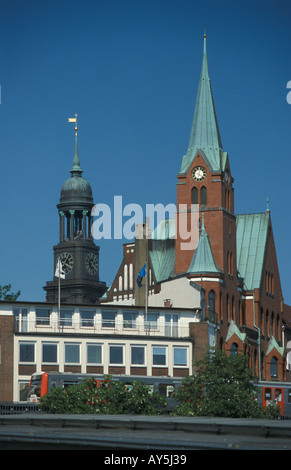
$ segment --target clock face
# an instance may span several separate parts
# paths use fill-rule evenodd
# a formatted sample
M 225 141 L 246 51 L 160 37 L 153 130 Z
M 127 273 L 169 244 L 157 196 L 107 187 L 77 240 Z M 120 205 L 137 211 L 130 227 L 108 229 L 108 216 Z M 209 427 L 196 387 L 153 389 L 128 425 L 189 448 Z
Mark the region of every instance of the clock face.
M 98 269 L 98 257 L 96 254 L 92 253 L 88 253 L 86 257 L 85 263 L 86 269 L 87 270 L 89 274 L 94 275 L 97 273 Z
M 72 269 L 74 264 L 74 260 L 72 255 L 69 253 L 65 252 L 60 254 L 60 258 L 62 265 L 63 270 L 67 275 Z
M 205 179 L 206 175 L 206 171 L 204 167 L 200 166 L 196 167 L 192 170 L 192 178 L 196 181 L 201 181 Z

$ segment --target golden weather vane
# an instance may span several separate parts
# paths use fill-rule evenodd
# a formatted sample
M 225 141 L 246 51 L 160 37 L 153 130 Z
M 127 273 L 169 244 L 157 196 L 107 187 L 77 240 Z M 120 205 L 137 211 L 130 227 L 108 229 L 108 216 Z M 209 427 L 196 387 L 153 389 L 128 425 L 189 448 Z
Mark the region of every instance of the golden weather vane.
M 77 135 L 78 130 L 77 123 L 77 119 L 78 115 L 76 113 L 74 118 L 68 118 L 68 122 L 75 122 L 75 135 Z

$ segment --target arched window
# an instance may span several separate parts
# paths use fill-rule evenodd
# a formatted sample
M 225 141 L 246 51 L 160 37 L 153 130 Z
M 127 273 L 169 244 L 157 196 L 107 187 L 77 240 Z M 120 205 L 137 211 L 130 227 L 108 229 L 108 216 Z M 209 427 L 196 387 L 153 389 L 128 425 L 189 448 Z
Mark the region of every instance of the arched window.
M 207 205 L 207 191 L 206 187 L 203 186 L 201 189 L 200 196 L 200 201 L 201 205 Z
M 198 189 L 195 187 L 192 188 L 191 197 L 191 203 L 194 204 L 198 204 Z
M 123 284 L 123 280 L 121 274 L 119 277 L 119 291 L 122 291 Z
M 272 312 L 270 320 L 270 336 L 274 336 L 274 312 Z
M 242 325 L 245 325 L 246 323 L 245 309 L 245 305 L 242 304 Z
M 230 348 L 230 355 L 237 355 L 238 353 L 238 345 L 236 343 L 232 343 L 231 347 Z
M 277 314 L 276 321 L 276 339 L 279 340 L 280 340 L 279 332 L 280 330 L 280 319 L 279 314 Z
M 128 289 L 128 266 L 126 263 L 124 266 L 124 290 L 127 291 Z
M 129 268 L 129 289 L 132 290 L 133 288 L 133 265 L 134 264 L 130 263 Z
M 265 317 L 265 336 L 268 336 L 269 332 L 269 313 L 267 309 Z
M 260 313 L 259 326 L 261 329 L 262 331 L 263 329 L 263 316 L 264 318 L 263 312 L 263 308 L 261 307 Z
M 272 378 L 274 377 L 278 377 L 278 361 L 276 357 L 272 357 L 270 365 L 270 373 Z

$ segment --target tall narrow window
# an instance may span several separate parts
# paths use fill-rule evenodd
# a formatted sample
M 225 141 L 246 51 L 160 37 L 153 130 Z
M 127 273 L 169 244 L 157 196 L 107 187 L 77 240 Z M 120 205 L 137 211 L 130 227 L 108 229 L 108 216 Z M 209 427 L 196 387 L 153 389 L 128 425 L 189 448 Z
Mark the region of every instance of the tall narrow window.
M 200 195 L 200 199 L 201 205 L 207 205 L 207 191 L 206 187 L 202 187 L 201 190 Z
M 127 291 L 128 289 L 128 266 L 126 263 L 124 266 L 124 290 Z
M 129 268 L 129 289 L 132 290 L 133 288 L 133 265 L 134 264 L 130 263 Z
M 279 314 L 277 314 L 276 321 L 276 328 L 275 333 L 277 341 L 278 340 L 280 340 L 279 334 L 280 328 L 280 319 Z
M 231 312 L 231 320 L 234 320 L 235 318 L 235 309 L 234 296 L 232 296 Z
M 265 319 L 265 335 L 268 336 L 269 332 L 269 313 L 267 309 Z
M 270 369 L 271 377 L 275 378 L 276 377 L 278 376 L 278 361 L 276 357 L 272 357 L 270 365 Z
M 195 187 L 192 188 L 191 196 L 191 200 L 192 204 L 198 204 L 198 189 Z
M 208 299 L 209 303 L 209 319 L 210 321 L 214 321 L 215 315 L 215 293 L 212 289 L 209 293 Z
M 270 319 L 270 336 L 274 336 L 274 312 L 272 312 Z

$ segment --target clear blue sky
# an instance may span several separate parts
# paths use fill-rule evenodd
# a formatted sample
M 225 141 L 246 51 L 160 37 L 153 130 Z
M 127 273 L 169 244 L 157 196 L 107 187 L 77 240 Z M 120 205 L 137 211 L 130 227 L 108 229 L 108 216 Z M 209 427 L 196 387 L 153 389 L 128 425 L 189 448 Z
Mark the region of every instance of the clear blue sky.
M 53 278 L 53 245 L 58 243 L 58 214 L 56 209 L 62 184 L 69 176 L 74 150 L 74 130 L 66 119 L 78 113 L 80 158 L 85 177 L 91 183 L 95 203 L 101 202 L 112 206 L 114 195 L 122 195 L 124 203 L 176 203 L 176 183 L 182 157 L 187 149 L 201 67 L 204 25 L 206 25 L 208 61 L 219 125 L 224 149 L 229 155 L 235 190 L 235 213 L 265 212 L 267 196 L 269 200 L 284 298 L 290 305 L 290 204 L 291 106 L 286 102 L 287 83 L 291 78 L 291 5 L 289 0 L 216 1 L 174 0 L 77 0 L 40 1 L 0 0 L 0 75 L 1 95 L 0 114 L 1 198 L 0 284 L 11 282 L 13 291 L 22 290 L 20 300 L 43 301 L 45 297 L 42 287 Z M 100 240 L 100 277 L 110 285 L 122 259 L 122 240 Z

